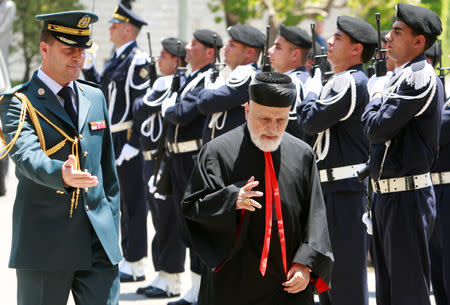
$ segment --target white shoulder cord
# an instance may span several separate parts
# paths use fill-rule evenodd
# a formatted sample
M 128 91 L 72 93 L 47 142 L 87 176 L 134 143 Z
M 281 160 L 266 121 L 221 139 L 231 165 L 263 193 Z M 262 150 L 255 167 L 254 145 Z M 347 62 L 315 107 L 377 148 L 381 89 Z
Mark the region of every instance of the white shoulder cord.
M 159 113 L 154 113 L 151 115 L 142 123 L 141 128 L 141 134 L 145 137 L 150 137 L 151 141 L 155 143 L 157 142 L 160 137 L 162 133 L 162 121 L 161 112 L 157 112 Z M 155 137 L 154 134 L 155 119 L 158 118 L 158 121 L 160 128 L 158 133 Z
M 425 104 L 419 112 L 414 116 L 416 117 L 421 115 L 429 106 L 434 97 L 436 90 L 436 79 L 434 70 L 431 65 L 426 63 L 424 69 L 416 72 L 412 70 L 411 66 L 405 68 L 399 73 L 390 79 L 386 85 L 382 95 L 385 99 L 383 103 L 390 98 L 396 98 L 408 100 L 423 98 L 431 89 L 431 93 Z M 414 89 L 421 89 L 429 82 L 428 88 L 422 93 L 416 96 L 407 96 L 394 93 L 405 80 L 408 85 L 414 85 Z M 381 177 L 385 161 L 391 142 L 391 139 L 384 143 L 386 147 L 385 149 L 378 176 L 378 181 Z
M 289 75 L 289 76 L 296 87 L 296 99 L 295 103 L 291 106 L 289 113 L 289 120 L 297 120 L 297 112 L 296 110 L 298 105 L 301 101 L 300 93 L 302 92 L 304 93 L 305 92 L 303 82 L 296 76 L 302 73 L 302 71 L 297 71 L 293 73 Z
M 108 85 L 108 111 L 110 123 L 112 126 L 112 116 L 114 111 L 116 95 L 117 92 L 116 83 L 115 81 L 111 81 Z
M 255 68 L 250 64 L 243 66 L 239 66 L 232 72 L 230 76 L 226 81 L 226 85 L 232 88 L 240 87 L 241 86 L 245 84 L 249 79 L 254 77 L 256 74 Z M 232 82 L 232 80 L 236 80 L 236 78 L 233 78 L 233 72 L 234 72 L 240 76 L 242 75 L 240 74 L 245 74 L 245 75 L 241 80 L 237 79 L 237 82 Z
M 150 107 L 157 107 L 161 105 L 163 100 L 168 97 L 171 92 L 171 86 L 173 78 L 172 74 L 171 76 L 163 77 L 166 79 L 161 81 L 165 81 L 164 87 L 166 87 L 165 92 L 157 99 L 152 101 L 148 100 L 149 96 L 153 93 L 153 88 L 155 88 L 157 84 L 158 80 L 162 78 L 158 78 L 153 86 L 152 90 L 147 90 L 146 94 L 144 95 L 143 100 L 144 104 L 145 104 Z M 161 91 L 164 90 L 163 88 Z
M 351 74 L 355 70 L 350 70 L 352 71 L 347 71 L 343 74 L 338 76 L 333 77 L 324 87 L 321 95 L 321 99 L 317 100 L 318 103 L 324 105 L 329 105 L 333 104 L 337 102 L 344 97 L 350 86 L 351 92 L 351 102 L 348 113 L 339 121 L 343 121 L 349 118 L 352 114 L 355 108 L 356 104 L 356 84 L 355 80 Z M 329 127 L 327 130 L 318 133 L 317 138 L 313 147 L 314 151 L 316 152 L 317 158 L 317 162 L 321 161 L 325 159 L 329 151 L 330 145 L 330 132 Z M 338 94 L 328 99 L 324 99 L 331 91 L 332 88 L 334 92 L 338 92 Z M 323 140 L 326 146 L 322 147 L 322 144 Z

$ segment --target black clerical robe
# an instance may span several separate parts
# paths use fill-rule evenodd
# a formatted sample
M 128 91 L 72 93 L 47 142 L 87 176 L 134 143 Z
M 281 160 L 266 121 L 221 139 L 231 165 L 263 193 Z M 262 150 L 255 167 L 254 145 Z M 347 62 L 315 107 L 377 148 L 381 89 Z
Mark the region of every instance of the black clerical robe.
M 239 190 L 252 175 L 260 183 L 254 190 L 265 192 L 264 172 L 265 168 L 264 153 L 253 144 L 246 123 L 206 144 L 202 149 L 182 203 L 182 210 L 186 219 L 193 246 L 200 256 L 206 266 L 203 271 L 198 305 L 285 305 L 294 304 L 299 305 L 314 304 L 313 297 L 314 286 L 310 284 L 304 291 L 296 294 L 290 294 L 284 291 L 282 283 L 286 281 L 286 274 L 284 273 L 275 207 L 273 211 L 273 221 L 267 270 L 264 278 L 259 271 L 265 229 L 265 197 L 254 197 L 263 207 L 253 212 L 236 209 L 236 201 Z M 328 284 L 331 272 L 333 258 L 330 245 L 325 209 L 313 151 L 308 145 L 285 132 L 280 146 L 272 155 L 273 163 L 279 186 L 286 243 L 287 269 L 295 262 L 308 266 L 312 270 L 311 278 L 321 277 Z

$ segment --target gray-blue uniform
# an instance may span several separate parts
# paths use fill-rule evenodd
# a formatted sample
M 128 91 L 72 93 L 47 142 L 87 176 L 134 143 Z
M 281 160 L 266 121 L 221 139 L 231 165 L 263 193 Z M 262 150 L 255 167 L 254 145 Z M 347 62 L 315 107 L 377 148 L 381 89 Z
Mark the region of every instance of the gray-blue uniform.
M 57 96 L 62 86 L 41 70 L 34 73 L 30 81 L 3 94 L 0 106 L 3 134 L 8 144 L 19 131 L 17 141 L 13 144 L 10 156 L 14 162 L 18 184 L 13 213 L 13 235 L 9 267 L 17 269 L 17 305 L 65 305 L 71 290 L 76 303 L 81 305 L 100 304 L 119 304 L 119 281 L 117 265 L 122 258 L 118 241 L 119 229 L 119 188 L 115 166 L 115 160 L 105 99 L 101 91 L 80 81 L 72 81 L 65 87 L 70 95 L 59 100 Z M 97 15 L 83 10 L 35 16 L 39 20 L 44 20 L 44 28 L 60 43 L 83 49 L 91 46 L 89 23 L 97 21 Z M 99 185 L 87 189 L 75 189 L 64 185 L 62 177 L 62 166 L 70 154 L 78 155 L 80 170 L 86 170 L 98 177 Z M 20 131 L 21 109 L 28 98 L 29 104 L 23 126 Z M 61 27 L 84 33 L 76 37 L 59 31 Z M 33 109 L 39 112 L 36 120 L 32 120 Z M 71 198 L 79 203 L 71 208 Z M 65 108 L 71 107 L 73 117 Z
M 361 64 L 357 64 L 334 76 L 324 87 L 321 94 L 321 100 L 317 100 L 317 96 L 314 92 L 310 92 L 298 108 L 299 122 L 308 136 L 318 135 L 314 146 L 318 159 L 318 165 L 322 188 L 327 210 L 327 217 L 331 243 L 335 260 L 331 281 L 331 290 L 319 296 L 322 305 L 329 304 L 339 305 L 350 304 L 368 304 L 367 268 L 366 261 L 366 235 L 365 228 L 361 220 L 366 204 L 366 184 L 359 182 L 356 171 L 365 167 L 369 156 L 369 142 L 364 134 L 361 122 L 361 116 L 369 100 L 367 89 L 367 83 L 368 79 Z M 376 32 L 371 25 L 360 19 L 346 16 L 339 16 L 337 22 L 337 28 L 346 33 L 356 41 L 363 44 L 364 48 L 372 49 L 377 37 Z
M 100 84 L 108 105 L 112 130 L 115 155 L 117 159 L 126 143 L 136 148 L 139 148 L 139 133 L 132 129 L 133 111 L 133 104 L 136 98 L 145 94 L 148 84 L 148 66 L 145 53 L 139 50 L 136 42 L 132 41 L 121 54 L 114 54 L 108 61 L 101 75 L 94 68 L 83 70 L 85 79 Z M 139 153 L 137 156 L 117 167 L 121 192 L 121 241 L 124 258 L 128 261 L 135 262 L 147 256 L 147 229 L 146 225 L 147 215 L 147 208 L 143 175 L 143 156 Z M 147 24 L 120 4 L 114 16 L 120 15 L 126 17 L 138 27 Z M 117 22 L 114 17 L 110 22 Z
M 444 96 L 442 84 L 436 75 L 432 66 L 427 63 L 425 56 L 421 54 L 401 68 L 396 69 L 395 74 L 385 85 L 382 95 L 373 97 L 367 106 L 362 118 L 363 127 L 372 145 L 370 157 L 370 176 L 374 191 L 372 211 L 373 233 L 373 256 L 376 275 L 376 295 L 378 304 L 429 304 L 430 260 L 428 248 L 436 217 L 435 196 L 429 173 L 437 157 L 439 142 L 440 123 Z M 418 34 L 436 38 L 443 29 L 438 16 L 426 8 L 400 3 L 396 7 L 397 19 L 403 22 Z
M 169 146 L 171 162 L 170 174 L 173 193 L 175 201 L 178 205 L 183 198 L 186 186 L 194 166 L 193 156 L 199 151 L 202 145 L 202 133 L 203 127 L 206 117 L 199 112 L 197 105 L 198 94 L 204 89 L 205 83 L 205 77 L 208 77 L 212 70 L 212 65 L 208 64 L 196 72 L 189 75 L 184 85 L 179 90 L 175 105 L 168 108 L 165 114 L 165 118 L 169 123 L 167 133 L 168 146 Z M 191 265 L 191 271 L 201 274 L 201 264 L 199 258 L 191 249 L 190 253 Z M 184 223 L 182 224 L 181 233 L 186 245 L 190 247 L 190 241 Z M 179 208 L 177 212 L 181 214 Z M 195 86 L 191 85 L 195 82 Z
M 179 233 L 179 227 L 182 222 L 179 218 L 175 201 L 172 195 L 166 196 L 166 198 L 158 197 L 149 192 L 148 184 L 146 183 L 146 192 L 155 232 L 151 247 L 153 263 L 155 271 L 164 271 L 168 273 L 180 273 L 184 271 L 185 252 L 185 245 Z M 147 183 L 153 174 L 154 168 L 154 154 L 161 136 L 162 127 L 161 106 L 162 100 L 171 92 L 172 76 L 165 76 L 157 78 L 152 88 L 149 88 L 144 96 L 137 99 L 134 104 L 134 123 L 140 134 L 140 143 L 144 158 L 144 179 Z M 185 83 L 186 78 L 183 72 L 180 79 L 181 86 Z
M 439 144 L 439 155 L 437 160 L 432 169 L 432 180 L 435 192 L 437 216 L 434 231 L 430 243 L 431 273 L 431 278 L 435 299 L 437 305 L 445 305 L 450 304 L 450 210 L 449 202 L 450 196 L 450 104 L 448 100 L 443 108 Z
M 249 100 L 248 87 L 253 76 L 260 71 L 256 63 L 249 63 L 249 64 L 237 66 L 232 72 L 224 85 L 216 89 L 206 89 L 201 92 L 198 99 L 197 104 L 200 113 L 207 116 L 203 130 L 202 138 L 203 140 L 203 145 L 218 136 L 238 126 L 242 125 L 245 121 L 245 115 L 243 105 Z M 228 28 L 228 33 L 232 39 L 246 46 L 258 49 L 262 49 L 265 45 L 266 37 L 260 30 L 248 25 L 235 25 Z

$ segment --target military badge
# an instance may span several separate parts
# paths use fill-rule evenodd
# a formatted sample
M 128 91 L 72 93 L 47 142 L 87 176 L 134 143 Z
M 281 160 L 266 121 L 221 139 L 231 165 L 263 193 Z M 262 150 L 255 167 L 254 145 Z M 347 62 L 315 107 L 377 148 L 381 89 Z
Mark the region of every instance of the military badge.
M 45 94 L 45 90 L 43 88 L 39 88 L 38 91 L 38 95 L 42 96 L 43 95 Z
M 148 73 L 147 69 L 143 68 L 142 67 L 139 73 L 139 76 L 143 79 L 144 79 L 148 76 L 149 72 Z
M 103 120 L 99 121 L 89 122 L 90 128 L 91 131 L 95 130 L 99 130 L 104 129 L 106 128 L 106 124 L 105 120 Z
M 77 26 L 80 28 L 87 28 L 89 25 L 91 18 L 88 16 L 86 15 L 82 17 L 79 21 Z

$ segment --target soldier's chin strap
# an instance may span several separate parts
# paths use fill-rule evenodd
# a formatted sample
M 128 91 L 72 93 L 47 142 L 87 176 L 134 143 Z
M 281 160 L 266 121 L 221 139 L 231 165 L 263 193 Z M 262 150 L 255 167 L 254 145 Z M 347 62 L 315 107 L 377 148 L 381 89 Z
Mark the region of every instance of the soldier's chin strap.
M 0 160 L 6 157 L 16 142 L 23 128 L 26 119 L 27 111 L 29 115 L 38 137 L 41 148 L 47 156 L 49 156 L 60 150 L 66 143 L 68 141 L 72 142 L 72 153 L 75 157 L 75 162 L 74 166 L 75 170 L 80 170 L 80 164 L 78 144 L 79 140 L 77 136 L 73 137 L 68 136 L 64 131 L 53 123 L 36 109 L 33 106 L 27 97 L 21 93 L 17 92 L 13 95 L 21 101 L 22 106 L 17 129 L 13 138 L 7 145 L 3 133 L 0 128 L 0 138 L 4 145 L 4 147 L 0 149 Z M 65 139 L 49 149 L 46 149 L 45 138 L 39 120 L 38 115 L 59 132 Z M 80 190 L 81 189 L 77 188 L 72 194 L 70 208 L 70 218 L 72 218 L 73 212 L 76 207 L 77 209 Z M 3 100 L 4 96 L 0 96 L 0 102 Z

